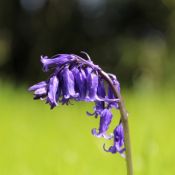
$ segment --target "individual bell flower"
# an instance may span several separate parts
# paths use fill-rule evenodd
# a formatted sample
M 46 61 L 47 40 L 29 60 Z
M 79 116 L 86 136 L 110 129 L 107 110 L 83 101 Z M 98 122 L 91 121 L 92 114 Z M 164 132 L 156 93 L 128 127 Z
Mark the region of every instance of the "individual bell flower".
M 75 84 L 75 91 L 80 94 L 78 96 L 76 99 L 78 101 L 84 101 L 86 97 L 87 88 L 87 84 L 86 75 L 83 69 L 81 68 L 77 68 L 75 65 L 71 70 L 74 76 Z
M 97 131 L 94 127 L 94 129 L 92 129 L 92 134 L 97 137 L 104 137 L 106 139 L 111 139 L 112 137 L 112 135 L 107 135 L 106 132 L 108 129 L 111 122 L 113 116 L 109 109 L 105 109 L 101 112 L 100 119 L 100 125 L 98 131 L 97 133 Z
M 97 95 L 98 79 L 98 75 L 94 72 L 92 72 L 94 71 L 90 68 L 85 69 L 87 70 L 87 98 L 86 96 L 87 101 L 91 101 L 100 100 Z
M 114 130 L 113 135 L 114 133 L 114 138 L 113 136 L 114 141 L 113 146 L 111 146 L 108 150 L 105 148 L 105 144 L 104 146 L 104 150 L 107 152 L 109 152 L 113 153 L 113 154 L 118 152 L 124 157 L 125 155 L 123 154 L 125 150 L 124 145 L 124 133 L 122 123 L 120 123 Z
M 97 93 L 97 94 L 99 98 L 105 98 L 106 97 L 106 93 L 105 89 L 104 80 L 100 77 L 98 82 Z
M 48 85 L 48 94 L 46 102 L 48 102 L 50 105 L 52 110 L 55 106 L 59 105 L 57 104 L 59 97 L 59 93 L 60 95 L 59 90 L 60 92 L 59 85 L 59 80 L 57 76 L 55 74 L 54 76 L 50 78 Z
M 62 81 L 62 86 L 63 98 L 68 99 L 72 97 L 73 98 L 78 97 L 78 93 L 75 92 L 75 83 L 73 74 L 69 69 L 67 65 L 66 68 L 65 66 L 61 73 L 62 80 L 63 82 Z
M 40 82 L 32 86 L 28 89 L 30 91 L 34 91 L 34 96 L 35 94 L 34 99 L 43 99 L 47 94 L 47 90 L 48 88 L 47 87 L 48 85 L 46 81 L 41 81 L 43 82 Z
M 35 91 L 36 90 L 47 86 L 47 82 L 45 81 L 41 81 L 43 82 L 40 82 L 28 88 L 29 91 Z
M 50 68 L 53 68 L 57 66 L 62 66 L 62 65 L 73 61 L 77 59 L 76 58 L 73 54 L 59 54 L 54 56 L 50 58 L 49 58 L 46 56 L 41 56 L 41 62 L 43 65 L 43 70 L 47 72 Z

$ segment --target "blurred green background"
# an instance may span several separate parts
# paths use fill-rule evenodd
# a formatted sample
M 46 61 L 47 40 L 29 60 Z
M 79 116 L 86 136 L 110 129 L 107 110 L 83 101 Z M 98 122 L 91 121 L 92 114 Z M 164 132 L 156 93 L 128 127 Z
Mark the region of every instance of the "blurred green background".
M 69 106 L 60 106 L 52 110 L 41 101 L 32 101 L 32 95 L 27 92 L 27 87 L 48 77 L 41 70 L 39 58 L 41 54 L 51 56 L 57 53 L 73 53 L 81 55 L 80 51 L 87 51 L 94 62 L 102 67 L 108 72 L 116 74 L 121 84 L 122 92 L 130 118 L 131 139 L 134 164 L 134 171 L 136 175 L 154 175 L 175 174 L 175 154 L 174 149 L 175 145 L 174 134 L 175 114 L 174 110 L 175 66 L 175 0 L 154 0 L 150 1 L 138 0 L 22 0 L 15 1 L 0 1 L 0 175 L 59 175 L 63 174 L 84 175 L 126 174 L 125 161 L 122 157 L 104 152 L 102 146 L 105 142 L 107 147 L 113 144 L 101 139 L 97 139 L 91 135 L 91 128 L 98 128 L 99 120 L 86 116 L 86 111 L 92 111 L 93 104 L 79 103 Z M 113 111 L 115 116 L 110 131 L 116 125 L 119 119 L 118 111 Z

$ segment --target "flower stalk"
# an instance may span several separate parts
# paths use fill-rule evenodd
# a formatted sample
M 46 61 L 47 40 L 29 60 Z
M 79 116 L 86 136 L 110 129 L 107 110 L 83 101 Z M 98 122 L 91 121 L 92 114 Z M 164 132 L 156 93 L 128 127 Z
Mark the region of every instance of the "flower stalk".
M 111 80 L 108 75 L 104 71 L 100 71 L 100 73 L 104 78 L 110 85 L 116 98 L 120 99 L 119 100 L 119 104 L 118 102 L 121 118 L 121 120 L 123 125 L 124 131 L 124 142 L 126 150 L 126 163 L 127 171 L 127 175 L 133 175 L 133 170 L 132 159 L 131 148 L 130 135 L 128 119 L 128 114 L 125 107 L 122 97 L 119 91 L 118 92 L 118 88 L 116 88 Z

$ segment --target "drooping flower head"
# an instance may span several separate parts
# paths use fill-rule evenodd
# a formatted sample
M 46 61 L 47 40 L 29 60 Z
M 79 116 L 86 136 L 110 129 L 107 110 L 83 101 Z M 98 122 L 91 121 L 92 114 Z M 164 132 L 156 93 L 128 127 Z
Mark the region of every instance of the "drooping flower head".
M 107 134 L 107 132 L 113 117 L 111 110 L 113 108 L 118 109 L 118 105 L 119 99 L 115 97 L 115 96 L 111 87 L 108 83 L 105 83 L 105 79 L 102 74 L 102 69 L 91 61 L 89 56 L 85 53 L 89 60 L 84 59 L 78 55 L 70 54 L 59 54 L 49 58 L 46 56 L 41 56 L 41 62 L 43 66 L 43 72 L 52 71 L 52 73 L 48 79 L 34 85 L 29 88 L 29 91 L 34 91 L 34 99 L 38 99 L 45 100 L 50 106 L 52 110 L 55 107 L 59 104 L 66 104 L 68 105 L 71 99 L 78 101 L 95 102 L 94 111 L 92 114 L 87 112 L 88 115 L 95 116 L 96 118 L 100 117 L 100 122 L 98 130 L 93 128 L 92 134 L 97 137 L 103 137 L 106 139 L 110 139 L 114 138 L 114 145 L 109 148 L 108 152 L 117 153 L 115 152 L 123 153 L 124 149 L 122 148 L 124 144 L 123 141 L 124 135 L 122 126 L 120 123 L 114 130 L 113 134 Z M 115 75 L 105 73 L 111 81 L 113 86 L 120 91 L 120 85 Z

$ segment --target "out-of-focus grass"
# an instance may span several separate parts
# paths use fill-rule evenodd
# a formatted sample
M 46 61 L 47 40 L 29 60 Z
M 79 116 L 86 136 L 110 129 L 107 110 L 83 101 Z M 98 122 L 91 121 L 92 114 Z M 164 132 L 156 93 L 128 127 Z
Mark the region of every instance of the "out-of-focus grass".
M 113 155 L 109 153 L 104 152 L 102 146 L 105 141 L 107 147 L 111 144 L 104 140 L 93 137 L 90 132 L 91 128 L 98 127 L 98 119 L 86 116 L 85 111 L 92 111 L 92 104 L 78 103 L 71 106 L 60 106 L 50 111 L 49 106 L 40 101 L 32 101 L 32 95 L 25 92 L 25 89 L 14 89 L 9 86 L 0 87 L 0 175 L 67 175 L 110 175 L 115 174 L 122 175 L 126 174 L 125 165 L 125 160 L 117 154 Z M 175 146 L 174 131 L 175 114 L 174 109 L 175 105 L 174 100 L 174 91 L 162 91 L 153 92 L 130 92 L 124 93 L 125 102 L 130 115 L 130 123 L 132 147 L 134 163 L 135 175 L 152 175 L 175 174 L 175 153 L 174 148 Z M 113 127 L 119 116 L 115 111 Z

